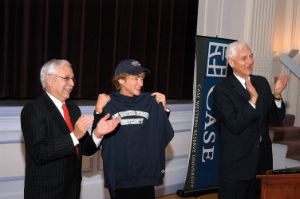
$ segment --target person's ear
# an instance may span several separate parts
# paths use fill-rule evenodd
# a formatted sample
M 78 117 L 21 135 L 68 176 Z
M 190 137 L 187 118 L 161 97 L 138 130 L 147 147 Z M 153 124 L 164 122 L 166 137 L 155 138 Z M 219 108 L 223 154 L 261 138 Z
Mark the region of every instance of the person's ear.
M 48 84 L 52 83 L 51 82 L 51 78 L 49 74 L 46 74 L 44 78 L 44 82 Z
M 118 83 L 121 85 L 123 85 L 125 82 L 126 81 L 122 78 L 118 80 Z
M 228 62 L 231 67 L 234 68 L 234 61 L 231 59 L 229 59 Z

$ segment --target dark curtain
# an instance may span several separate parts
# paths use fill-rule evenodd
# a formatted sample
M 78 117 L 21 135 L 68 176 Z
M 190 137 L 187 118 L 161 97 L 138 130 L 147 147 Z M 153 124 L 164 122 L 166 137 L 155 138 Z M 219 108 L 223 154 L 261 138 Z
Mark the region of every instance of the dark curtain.
M 72 98 L 79 99 L 95 99 L 100 92 L 110 93 L 113 89 L 111 81 L 116 64 L 121 60 L 128 58 L 135 58 L 152 71 L 145 79 L 144 91 L 157 91 L 165 93 L 169 99 L 192 99 L 193 76 L 195 52 L 195 40 L 198 4 L 198 0 L 0 0 L 0 7 L 0 63 L 0 99 L 12 98 L 23 99 L 35 97 L 41 93 L 39 74 L 41 66 L 47 61 L 53 58 L 63 58 L 71 62 L 77 79 L 76 86 L 72 94 Z

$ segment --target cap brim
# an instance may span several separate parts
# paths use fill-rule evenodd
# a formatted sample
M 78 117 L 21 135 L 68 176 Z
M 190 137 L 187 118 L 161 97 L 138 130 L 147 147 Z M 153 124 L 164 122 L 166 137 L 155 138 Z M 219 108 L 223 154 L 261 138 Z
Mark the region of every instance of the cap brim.
M 146 73 L 150 73 L 150 70 L 146 68 L 138 67 L 136 68 L 125 72 L 128 74 L 133 75 L 137 75 L 144 72 Z

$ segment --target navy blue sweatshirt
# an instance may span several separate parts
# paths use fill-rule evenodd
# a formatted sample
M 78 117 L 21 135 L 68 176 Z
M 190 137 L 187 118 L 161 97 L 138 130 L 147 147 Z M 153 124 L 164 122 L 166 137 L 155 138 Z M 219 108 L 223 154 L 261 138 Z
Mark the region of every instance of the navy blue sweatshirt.
M 153 96 L 149 93 L 143 93 L 138 96 L 130 97 L 124 96 L 119 93 L 110 94 L 111 100 L 103 109 L 103 114 L 110 113 L 112 117 L 121 116 L 121 123 L 113 132 L 103 137 L 101 144 L 102 146 L 102 154 L 104 169 L 105 187 L 110 189 L 127 188 L 146 186 L 156 186 L 162 184 L 165 171 L 165 148 L 174 136 L 174 131 L 161 104 L 158 104 Z M 98 122 L 100 118 L 95 117 L 95 121 L 94 126 Z

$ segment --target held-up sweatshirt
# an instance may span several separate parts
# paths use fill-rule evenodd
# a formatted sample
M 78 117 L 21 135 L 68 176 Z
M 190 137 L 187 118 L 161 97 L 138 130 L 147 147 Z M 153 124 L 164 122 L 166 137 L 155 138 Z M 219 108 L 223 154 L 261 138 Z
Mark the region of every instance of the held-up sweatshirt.
M 105 187 L 110 189 L 138 187 L 145 186 L 156 186 L 162 184 L 165 171 L 165 148 L 174 136 L 174 132 L 166 114 L 163 109 L 162 105 L 157 103 L 154 97 L 149 93 L 143 93 L 138 96 L 130 97 L 124 96 L 117 92 L 110 95 L 111 100 L 104 108 L 101 116 L 95 114 L 95 119 L 94 126 L 99 121 L 100 117 L 109 112 L 112 118 L 118 116 L 122 119 L 119 125 L 112 133 L 105 135 L 101 142 L 102 148 L 102 154 L 104 170 Z

